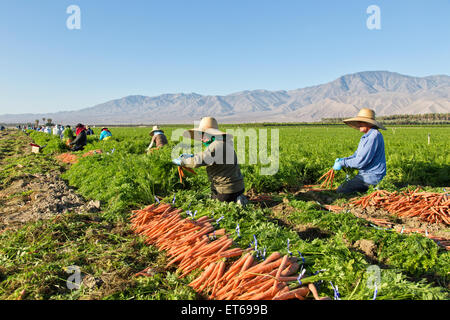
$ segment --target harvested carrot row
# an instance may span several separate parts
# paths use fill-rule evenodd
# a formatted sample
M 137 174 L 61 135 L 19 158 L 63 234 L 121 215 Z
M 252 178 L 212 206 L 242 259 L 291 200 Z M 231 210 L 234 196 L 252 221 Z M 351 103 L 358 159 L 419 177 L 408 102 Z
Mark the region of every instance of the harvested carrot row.
M 358 199 L 354 199 L 350 204 L 361 206 L 365 209 L 369 206 L 373 206 L 378 208 L 382 208 L 401 217 L 417 217 L 421 220 L 431 223 L 441 223 L 449 225 L 450 221 L 449 207 L 446 198 L 446 194 L 426 192 L 420 192 L 418 187 L 415 191 L 405 191 L 401 193 L 393 192 L 391 193 L 387 191 L 383 190 L 376 191 L 369 195 Z
M 232 247 L 233 241 L 227 234 L 225 229 L 215 230 L 209 217 L 202 217 L 195 221 L 191 219 L 185 219 L 180 216 L 181 209 L 175 209 L 169 204 L 152 205 L 140 210 L 133 210 L 130 220 L 132 231 L 145 237 L 145 243 L 155 245 L 161 250 L 165 250 L 170 258 L 167 264 L 169 266 L 176 264 L 181 273 L 180 277 L 184 277 L 196 270 L 204 270 L 198 277 L 189 284 L 195 290 L 209 295 L 209 299 L 246 299 L 250 300 L 271 299 L 278 297 L 304 300 L 309 289 L 305 287 L 290 290 L 286 283 L 295 281 L 297 277 L 292 275 L 300 269 L 296 259 L 283 256 L 278 252 L 274 252 L 264 261 L 256 263 L 252 248 L 244 250 Z M 136 276 L 150 276 L 145 270 L 136 273 Z M 179 175 L 182 179 L 182 168 Z

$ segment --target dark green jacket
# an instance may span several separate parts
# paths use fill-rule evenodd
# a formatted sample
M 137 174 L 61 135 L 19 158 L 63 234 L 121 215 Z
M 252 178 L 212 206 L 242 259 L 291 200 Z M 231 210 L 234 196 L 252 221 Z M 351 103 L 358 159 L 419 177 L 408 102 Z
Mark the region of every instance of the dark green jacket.
M 226 142 L 218 139 L 213 142 L 202 152 L 194 155 L 194 157 L 182 159 L 181 164 L 182 166 L 190 168 L 196 168 L 202 166 L 206 166 L 207 175 L 211 184 L 211 188 L 216 190 L 220 194 L 229 194 L 242 191 L 245 187 L 244 182 L 237 159 L 232 140 L 227 138 Z

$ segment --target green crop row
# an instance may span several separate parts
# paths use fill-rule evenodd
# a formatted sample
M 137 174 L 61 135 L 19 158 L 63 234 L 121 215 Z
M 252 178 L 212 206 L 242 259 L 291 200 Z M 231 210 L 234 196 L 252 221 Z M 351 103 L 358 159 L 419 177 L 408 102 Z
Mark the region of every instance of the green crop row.
M 421 236 L 405 236 L 374 229 L 349 214 L 337 215 L 325 213 L 306 201 L 292 201 L 296 210 L 289 215 L 290 226 L 283 226 L 272 219 L 270 210 L 251 205 L 244 209 L 232 204 L 220 203 L 209 198 L 209 185 L 204 168 L 196 169 L 198 175 L 188 175 L 183 184 L 179 183 L 176 167 L 171 164 L 172 150 L 181 140 L 171 140 L 172 134 L 177 137 L 180 127 L 163 128 L 170 141 L 170 146 L 146 155 L 145 150 L 149 142 L 148 128 L 111 128 L 113 140 L 99 142 L 97 136 L 90 136 L 84 152 L 101 148 L 105 153 L 82 158 L 62 176 L 83 195 L 88 198 L 101 200 L 107 218 L 112 221 L 125 221 L 131 210 L 154 202 L 155 195 L 164 197 L 167 202 L 175 195 L 175 205 L 196 213 L 196 217 L 207 215 L 218 219 L 223 216 L 219 225 L 235 235 L 236 244 L 244 248 L 250 245 L 256 236 L 260 249 L 266 249 L 267 253 L 275 251 L 287 252 L 288 238 L 290 245 L 289 250 L 295 255 L 302 252 L 307 270 L 305 281 L 313 281 L 321 285 L 321 292 L 333 296 L 332 284 L 337 285 L 342 299 L 370 299 L 375 292 L 368 282 L 370 263 L 363 254 L 349 247 L 347 241 L 354 242 L 360 239 L 370 239 L 377 244 L 378 265 L 381 269 L 381 280 L 378 292 L 378 299 L 448 299 L 448 253 L 439 250 L 435 243 Z M 279 170 L 273 175 L 261 175 L 262 168 L 268 165 L 252 164 L 240 159 L 247 190 L 258 192 L 273 192 L 294 190 L 305 184 L 315 183 L 319 177 L 331 167 L 335 158 L 351 155 L 356 148 L 361 134 L 347 127 L 298 127 L 281 128 L 269 127 L 263 129 L 279 129 Z M 400 127 L 382 132 L 385 138 L 388 174 L 378 187 L 393 190 L 413 185 L 421 185 L 427 189 L 439 191 L 450 185 L 449 181 L 450 155 L 443 150 L 448 149 L 450 127 L 417 128 Z M 311 240 L 304 239 L 291 227 L 297 224 L 310 224 L 324 230 L 330 236 Z M 341 171 L 336 174 L 336 183 L 344 182 L 347 175 L 352 176 L 356 171 Z M 247 147 L 245 160 L 251 156 Z M 237 236 L 236 228 L 239 223 L 240 237 Z M 431 137 L 429 145 L 427 138 L 429 132 Z M 266 149 L 271 150 L 269 141 Z

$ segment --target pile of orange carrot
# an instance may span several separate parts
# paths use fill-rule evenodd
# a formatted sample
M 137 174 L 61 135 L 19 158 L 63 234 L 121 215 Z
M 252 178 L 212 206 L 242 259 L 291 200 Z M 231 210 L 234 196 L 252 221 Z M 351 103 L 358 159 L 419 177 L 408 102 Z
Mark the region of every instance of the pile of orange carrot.
M 320 299 L 313 284 L 301 285 L 297 282 L 298 275 L 293 275 L 300 269 L 297 259 L 275 252 L 262 262 L 258 262 L 254 257 L 254 250 L 233 247 L 233 240 L 225 229 L 216 230 L 212 224 L 213 220 L 205 216 L 196 220 L 184 218 L 180 215 L 182 210 L 173 208 L 170 204 L 154 204 L 140 210 L 136 210 L 130 219 L 134 232 L 145 237 L 145 242 L 156 246 L 161 250 L 165 250 L 170 259 L 167 266 L 176 264 L 181 272 L 180 277 L 184 277 L 196 270 L 202 270 L 201 274 L 188 285 L 198 292 L 208 295 L 209 299 L 257 300 L 268 299 L 282 300 L 295 298 L 303 300 L 311 292 L 316 299 Z M 141 272 L 137 275 L 146 275 Z
M 413 191 L 391 192 L 383 190 L 376 191 L 369 195 L 361 198 L 354 199 L 350 204 L 362 206 L 364 208 L 371 206 L 382 208 L 389 212 L 401 217 L 417 217 L 421 220 L 431 223 L 439 223 L 450 224 L 450 218 L 449 209 L 450 201 L 446 193 L 419 192 L 419 188 Z
M 67 153 L 63 153 L 59 155 L 56 156 L 56 159 L 65 163 L 72 164 L 76 163 L 78 161 L 78 157 L 76 155 L 69 152 Z

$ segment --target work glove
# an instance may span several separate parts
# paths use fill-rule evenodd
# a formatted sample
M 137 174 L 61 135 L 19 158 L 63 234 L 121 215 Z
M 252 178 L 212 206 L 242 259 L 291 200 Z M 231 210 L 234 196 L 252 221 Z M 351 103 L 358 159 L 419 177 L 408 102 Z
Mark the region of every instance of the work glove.
M 338 171 L 342 169 L 342 163 L 340 158 L 337 158 L 335 161 L 333 168 L 334 170 Z
M 181 157 L 173 159 L 172 158 L 172 163 L 173 163 L 178 166 L 181 166 Z
M 173 163 L 179 166 L 181 166 L 181 161 L 184 159 L 190 158 L 194 156 L 193 154 L 182 154 L 177 158 L 172 160 Z

